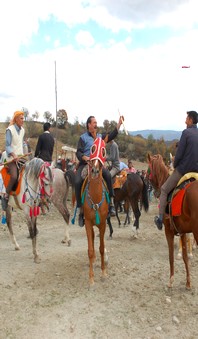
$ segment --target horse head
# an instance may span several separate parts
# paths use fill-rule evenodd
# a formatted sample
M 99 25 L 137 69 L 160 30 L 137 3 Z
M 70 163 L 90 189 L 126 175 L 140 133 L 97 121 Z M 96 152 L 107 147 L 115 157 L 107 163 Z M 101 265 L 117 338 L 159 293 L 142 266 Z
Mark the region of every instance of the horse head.
M 165 165 L 162 156 L 159 154 L 151 156 L 149 153 L 147 157 L 148 161 L 148 165 L 149 164 L 147 172 L 149 179 L 154 189 L 155 196 L 158 198 L 160 196 L 161 188 L 161 187 L 165 181 L 168 177 L 169 173 L 168 174 L 168 169 Z
M 90 173 L 92 178 L 97 178 L 100 174 L 102 177 L 102 167 L 103 167 L 106 160 L 106 152 L 105 143 L 103 139 L 99 137 L 95 139 L 90 151 L 89 169 L 89 173 Z

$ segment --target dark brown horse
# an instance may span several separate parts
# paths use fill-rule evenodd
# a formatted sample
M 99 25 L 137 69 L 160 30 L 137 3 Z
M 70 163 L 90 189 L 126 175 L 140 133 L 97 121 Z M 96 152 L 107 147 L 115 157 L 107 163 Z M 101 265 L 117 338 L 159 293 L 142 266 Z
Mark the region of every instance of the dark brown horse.
M 123 188 L 115 188 L 114 191 L 114 203 L 116 212 L 116 216 L 120 226 L 120 220 L 118 215 L 118 211 L 119 203 L 124 200 L 126 201 L 126 206 L 127 206 L 131 205 L 133 213 L 135 218 L 133 226 L 136 228 L 136 232 L 138 232 L 139 228 L 139 219 L 141 215 L 139 204 L 141 203 L 145 211 L 147 212 L 149 208 L 149 204 L 147 191 L 147 187 L 145 183 L 141 177 L 137 174 L 135 173 L 131 173 L 127 175 L 127 179 L 122 187 Z
M 187 251 L 186 233 L 192 232 L 197 243 L 198 241 L 198 181 L 195 180 L 186 188 L 185 193 L 183 200 L 182 205 L 181 215 L 173 217 L 171 213 L 165 215 L 163 222 L 165 226 L 165 233 L 169 249 L 170 274 L 170 278 L 168 286 L 172 287 L 174 279 L 174 236 L 179 234 L 181 236 L 182 244 L 182 255 L 186 270 L 186 287 L 188 290 L 191 286 L 189 267 Z M 148 160 L 149 166 L 148 170 L 151 182 L 158 196 L 160 192 L 161 187 L 169 175 L 167 167 L 165 165 L 161 155 L 160 154 L 152 156 L 148 154 Z

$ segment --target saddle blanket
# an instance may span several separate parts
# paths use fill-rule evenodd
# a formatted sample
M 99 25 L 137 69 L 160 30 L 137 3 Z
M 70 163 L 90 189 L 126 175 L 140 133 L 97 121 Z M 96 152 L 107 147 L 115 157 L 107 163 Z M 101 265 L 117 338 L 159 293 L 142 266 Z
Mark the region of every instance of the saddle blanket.
M 172 207 L 172 216 L 180 216 L 182 211 L 182 204 L 184 196 L 186 190 L 192 183 L 191 181 L 190 183 L 186 185 L 186 186 L 176 193 L 177 194 L 173 197 L 171 205 Z
M 2 178 L 4 189 L 6 188 L 9 182 L 10 178 L 10 173 L 9 175 L 8 171 L 6 167 L 3 167 L 0 172 Z M 20 193 L 21 183 L 23 169 L 20 173 L 18 181 L 16 184 L 17 185 L 16 190 L 13 191 L 9 194 L 14 195 L 18 195 Z
M 114 189 L 118 188 L 122 188 L 122 187 L 127 179 L 127 172 L 124 170 L 122 170 L 119 175 L 116 175 L 115 180 L 113 183 L 113 187 Z

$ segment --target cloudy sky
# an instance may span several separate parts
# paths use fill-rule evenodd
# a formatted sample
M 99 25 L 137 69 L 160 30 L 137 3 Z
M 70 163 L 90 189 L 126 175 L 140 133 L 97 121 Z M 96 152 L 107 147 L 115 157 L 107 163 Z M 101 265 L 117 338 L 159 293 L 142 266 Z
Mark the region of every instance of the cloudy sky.
M 14 111 L 26 107 L 32 115 L 37 110 L 40 114 L 40 121 L 43 121 L 43 112 L 50 111 L 55 118 L 56 113 L 55 78 L 55 61 L 56 63 L 57 89 L 57 109 L 66 109 L 69 120 L 72 124 L 77 118 L 79 122 L 85 122 L 89 115 L 95 115 L 100 126 L 105 119 L 112 120 L 119 120 L 119 111 L 125 116 L 125 123 L 128 130 L 151 129 L 167 129 L 184 130 L 186 110 L 198 110 L 198 29 L 197 0 L 61 0 L 5 0 L 1 6 L 0 15 L 0 121 L 5 121 L 7 117 L 11 117 Z M 182 66 L 191 66 L 183 69 Z

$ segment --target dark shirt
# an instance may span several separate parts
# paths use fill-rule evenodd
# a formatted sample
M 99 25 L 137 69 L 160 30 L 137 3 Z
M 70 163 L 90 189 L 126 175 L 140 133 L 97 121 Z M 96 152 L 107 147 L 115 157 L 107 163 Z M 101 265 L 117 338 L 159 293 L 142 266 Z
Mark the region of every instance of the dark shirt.
M 180 174 L 184 175 L 185 174 L 189 172 L 198 172 L 198 132 L 197 125 L 195 124 L 190 127 L 184 130 L 183 130 L 178 146 L 175 157 L 174 164 L 174 168 L 176 168 Z
M 52 157 L 54 145 L 54 139 L 52 135 L 48 132 L 44 132 L 44 133 L 40 135 L 38 140 L 35 152 L 35 157 L 41 158 L 43 160 L 47 162 L 52 162 Z

